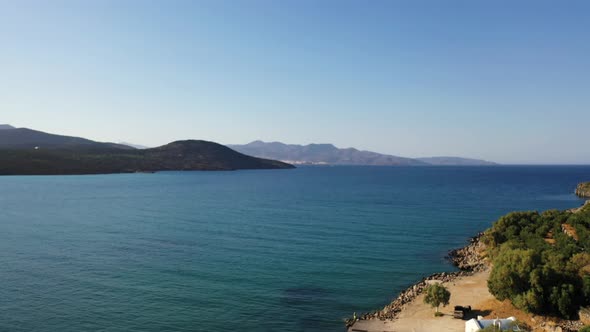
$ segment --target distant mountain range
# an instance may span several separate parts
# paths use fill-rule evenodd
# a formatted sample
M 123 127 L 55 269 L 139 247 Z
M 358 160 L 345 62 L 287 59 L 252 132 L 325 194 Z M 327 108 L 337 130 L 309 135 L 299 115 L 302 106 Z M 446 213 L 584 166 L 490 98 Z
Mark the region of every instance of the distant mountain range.
M 141 150 L 122 144 L 96 142 L 84 138 L 56 135 L 25 128 L 17 128 L 7 125 L 0 125 L 0 175 L 39 175 L 62 174 L 97 174 L 164 171 L 173 170 L 225 170 L 248 169 L 276 169 L 293 168 L 293 166 L 282 162 L 247 156 L 217 143 L 199 140 L 176 141 L 161 147 Z
M 386 166 L 426 166 L 430 165 L 445 166 L 472 166 L 497 165 L 495 163 L 483 160 L 454 157 L 444 157 L 410 158 L 384 154 L 368 151 L 363 151 L 352 148 L 338 148 L 331 144 L 314 144 L 304 145 L 286 144 L 279 142 L 271 142 L 256 141 L 243 145 L 227 145 L 231 148 L 242 153 L 262 158 L 266 158 L 279 160 L 293 164 L 326 165 L 363 165 Z
M 416 158 L 416 159 L 427 163 L 431 165 L 444 166 L 484 166 L 499 165 L 493 162 L 477 159 L 454 157 L 440 156 L 442 157 L 434 157 Z
M 126 142 L 118 142 L 118 144 L 124 145 L 135 148 L 136 149 L 147 149 L 150 147 L 141 145 L 137 144 L 134 144 Z
M 127 143 L 104 143 L 83 138 L 51 134 L 26 128 L 18 128 L 5 124 L 0 124 L 0 175 L 57 174 L 90 174 L 144 172 L 152 172 L 168 170 L 224 170 L 247 169 L 271 169 L 292 168 L 292 164 L 411 166 L 444 165 L 463 165 L 468 166 L 495 165 L 495 163 L 482 160 L 454 157 L 408 158 L 367 151 L 362 151 L 352 148 L 340 149 L 331 144 L 294 145 L 277 142 L 267 143 L 260 141 L 255 141 L 245 145 L 231 145 L 227 147 L 213 142 L 198 140 L 177 141 L 157 148 L 148 148 Z

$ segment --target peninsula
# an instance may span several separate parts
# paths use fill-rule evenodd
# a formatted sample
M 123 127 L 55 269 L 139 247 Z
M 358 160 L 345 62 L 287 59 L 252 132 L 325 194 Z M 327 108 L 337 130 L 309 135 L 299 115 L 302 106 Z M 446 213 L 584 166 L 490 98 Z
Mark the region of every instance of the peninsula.
M 7 125 L 0 129 L 0 175 L 54 175 L 99 174 L 144 172 L 206 170 L 272 169 L 284 169 L 293 168 L 292 165 L 278 161 L 247 156 L 217 143 L 200 140 L 192 140 L 176 141 L 160 147 L 148 149 L 137 149 L 121 144 L 97 142 L 83 138 L 55 135 L 24 128 L 14 128 Z

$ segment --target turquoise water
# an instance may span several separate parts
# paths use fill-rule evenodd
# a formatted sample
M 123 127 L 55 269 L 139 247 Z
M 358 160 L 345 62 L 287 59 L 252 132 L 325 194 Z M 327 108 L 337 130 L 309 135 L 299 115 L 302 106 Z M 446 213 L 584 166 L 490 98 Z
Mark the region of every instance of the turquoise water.
M 501 215 L 512 210 L 565 209 L 582 204 L 572 193 L 577 182 L 590 179 L 590 167 L 511 167 L 312 167 L 278 171 L 196 172 L 89 176 L 0 177 L 0 331 L 343 331 L 342 319 L 352 314 L 380 308 L 405 287 L 428 273 L 454 270 L 444 259 L 448 250 L 463 245 L 468 237 L 486 228 Z

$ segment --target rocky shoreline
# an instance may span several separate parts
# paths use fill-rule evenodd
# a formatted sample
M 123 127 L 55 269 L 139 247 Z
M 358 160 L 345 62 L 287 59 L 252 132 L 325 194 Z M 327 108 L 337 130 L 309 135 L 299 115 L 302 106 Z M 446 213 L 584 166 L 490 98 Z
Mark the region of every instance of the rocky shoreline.
M 588 206 L 590 206 L 590 200 L 586 200 L 582 206 L 575 208 L 574 208 L 567 210 L 573 213 L 576 213 L 584 209 Z
M 410 286 L 399 294 L 397 298 L 381 310 L 363 314 L 359 316 L 352 317 L 345 320 L 346 328 L 350 327 L 356 322 L 362 320 L 376 319 L 385 320 L 395 320 L 405 305 L 412 301 L 424 291 L 428 285 L 434 281 L 443 282 L 450 282 L 459 277 L 469 276 L 476 272 L 482 271 L 487 269 L 488 265 L 482 254 L 485 249 L 485 245 L 482 240 L 483 233 L 480 233 L 470 239 L 467 246 L 457 249 L 451 250 L 446 258 L 461 270 L 460 271 L 435 273 Z

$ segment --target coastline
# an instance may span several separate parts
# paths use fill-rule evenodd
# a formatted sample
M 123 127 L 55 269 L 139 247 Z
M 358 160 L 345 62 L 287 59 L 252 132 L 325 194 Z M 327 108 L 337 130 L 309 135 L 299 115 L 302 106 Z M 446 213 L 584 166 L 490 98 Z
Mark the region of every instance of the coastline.
M 484 233 L 480 232 L 475 236 L 469 239 L 469 244 L 463 247 L 451 250 L 446 257 L 460 271 L 434 273 L 409 286 L 404 290 L 389 304 L 380 310 L 362 314 L 356 317 L 352 317 L 345 320 L 346 327 L 350 332 L 354 325 L 358 322 L 375 319 L 382 321 L 388 320 L 392 321 L 396 320 L 407 304 L 413 302 L 424 290 L 430 283 L 437 282 L 447 283 L 452 282 L 461 277 L 471 276 L 478 272 L 482 272 L 487 270 L 489 265 L 482 254 L 485 249 L 482 239 Z
M 444 317 L 434 318 L 432 308 L 423 303 L 424 291 L 429 284 L 436 283 L 441 283 L 451 291 L 451 299 L 449 307 L 456 305 L 467 305 L 474 306 L 469 318 L 484 317 L 516 317 L 519 323 L 529 331 L 538 332 L 552 332 L 577 331 L 585 325 L 579 320 L 569 320 L 548 316 L 535 315 L 524 312 L 514 307 L 509 300 L 499 301 L 488 291 L 487 282 L 491 269 L 491 264 L 486 256 L 486 246 L 483 240 L 484 231 L 469 239 L 469 243 L 463 247 L 449 251 L 446 257 L 460 271 L 435 273 L 424 278 L 403 290 L 393 301 L 382 309 L 346 319 L 345 324 L 348 332 L 362 332 L 377 331 L 390 332 L 463 331 L 465 320 L 453 319 L 452 309 L 448 312 L 441 311 Z M 566 210 L 574 214 L 590 205 L 590 200 L 587 200 L 579 207 Z

